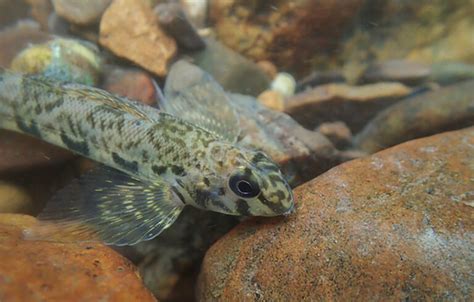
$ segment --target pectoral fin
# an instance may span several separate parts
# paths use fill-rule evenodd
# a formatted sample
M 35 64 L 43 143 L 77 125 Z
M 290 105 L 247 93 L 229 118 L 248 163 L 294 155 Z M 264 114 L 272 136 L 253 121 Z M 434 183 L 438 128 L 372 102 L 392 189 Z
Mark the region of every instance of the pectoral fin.
M 175 194 L 170 186 L 166 183 L 146 184 L 119 171 L 104 167 L 88 173 L 77 179 L 60 191 L 47 205 L 45 209 L 39 216 L 41 223 L 37 226 L 24 231 L 25 237 L 29 239 L 33 239 L 67 242 L 76 241 L 102 241 L 107 244 L 114 245 L 131 245 L 154 238 L 173 223 L 179 215 L 184 205 Z
M 231 103 L 229 98 L 221 86 L 208 74 L 196 66 L 184 61 L 178 61 L 172 67 L 167 78 L 164 91 L 165 97 L 160 103 L 160 107 L 165 111 L 198 126 L 212 133 L 222 139 L 231 142 L 236 142 L 240 132 L 239 120 Z

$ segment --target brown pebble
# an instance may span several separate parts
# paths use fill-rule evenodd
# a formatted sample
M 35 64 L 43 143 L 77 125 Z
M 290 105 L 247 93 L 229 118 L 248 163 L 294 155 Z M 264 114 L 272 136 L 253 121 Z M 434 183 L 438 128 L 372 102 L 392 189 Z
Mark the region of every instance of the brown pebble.
M 280 93 L 276 91 L 272 90 L 267 90 L 263 92 L 257 98 L 260 103 L 271 109 L 281 112 L 283 112 L 285 108 L 285 104 L 283 95 Z

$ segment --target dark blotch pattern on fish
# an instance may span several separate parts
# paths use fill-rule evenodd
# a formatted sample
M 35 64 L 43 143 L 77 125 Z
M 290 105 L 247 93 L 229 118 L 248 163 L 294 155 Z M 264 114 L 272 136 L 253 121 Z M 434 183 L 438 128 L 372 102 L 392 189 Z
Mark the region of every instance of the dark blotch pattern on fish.
M 82 141 L 81 142 L 75 141 L 69 138 L 65 133 L 61 133 L 60 137 L 65 146 L 72 151 L 80 154 L 84 156 L 88 156 L 90 152 L 88 144 L 86 142 Z
M 138 172 L 138 162 L 136 161 L 129 161 L 124 159 L 116 153 L 114 152 L 112 152 L 112 158 L 115 163 L 119 166 L 126 170 L 131 172 L 136 173 Z
M 187 175 L 186 174 L 186 173 L 183 167 L 175 165 L 172 165 L 171 167 L 171 171 L 174 175 L 182 177 Z
M 237 210 L 240 215 L 245 216 L 249 216 L 251 215 L 247 201 L 246 201 L 242 199 L 238 199 L 236 200 L 237 206 Z
M 16 121 L 18 128 L 26 133 L 27 133 L 36 137 L 41 138 L 41 133 L 37 126 L 33 121 L 31 124 L 32 125 L 28 125 L 19 119 L 16 120 Z

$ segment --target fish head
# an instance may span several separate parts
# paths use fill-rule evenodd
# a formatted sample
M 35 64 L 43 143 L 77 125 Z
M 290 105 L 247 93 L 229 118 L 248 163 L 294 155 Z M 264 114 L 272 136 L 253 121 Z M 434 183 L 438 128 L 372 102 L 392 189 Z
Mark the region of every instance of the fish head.
M 274 216 L 290 214 L 293 210 L 294 204 L 292 191 L 276 163 L 275 163 L 262 152 L 241 148 L 231 144 L 218 142 L 211 145 L 208 151 L 208 160 L 211 173 L 206 190 L 208 194 L 203 194 L 209 199 L 205 204 L 205 209 L 232 215 L 247 216 Z

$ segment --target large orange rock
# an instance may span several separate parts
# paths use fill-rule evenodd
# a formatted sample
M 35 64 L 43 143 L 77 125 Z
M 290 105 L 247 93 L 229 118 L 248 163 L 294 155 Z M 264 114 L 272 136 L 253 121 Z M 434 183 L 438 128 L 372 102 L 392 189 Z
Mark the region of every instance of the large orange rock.
M 438 135 L 406 143 L 365 158 L 352 161 L 337 167 L 295 190 L 296 213 L 286 218 L 252 219 L 240 225 L 212 246 L 206 255 L 199 280 L 198 298 L 202 301 L 349 301 L 355 299 L 365 301 L 473 300 L 474 238 L 474 127 Z
M 158 26 L 157 20 L 147 0 L 114 0 L 104 13 L 101 20 L 100 27 L 100 43 L 118 56 L 129 60 L 154 73 L 159 76 L 165 76 L 167 73 L 167 67 L 168 61 L 172 59 L 177 49 L 176 42 L 162 31 Z
M 96 243 L 67 244 L 36 241 L 26 241 L 22 239 L 22 229 L 35 224 L 35 219 L 30 216 L 10 214 L 0 214 L 0 268 L 0 301 L 156 301 L 150 292 L 144 287 L 135 267 L 127 260 L 106 246 Z

